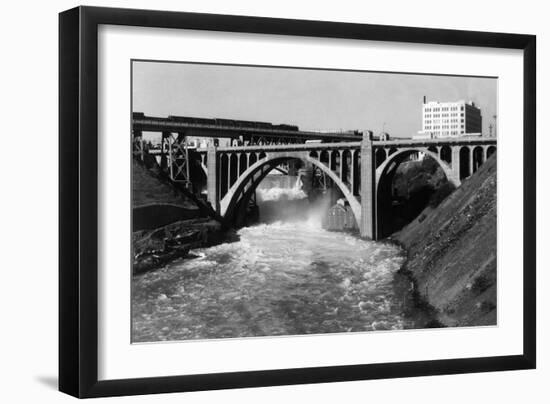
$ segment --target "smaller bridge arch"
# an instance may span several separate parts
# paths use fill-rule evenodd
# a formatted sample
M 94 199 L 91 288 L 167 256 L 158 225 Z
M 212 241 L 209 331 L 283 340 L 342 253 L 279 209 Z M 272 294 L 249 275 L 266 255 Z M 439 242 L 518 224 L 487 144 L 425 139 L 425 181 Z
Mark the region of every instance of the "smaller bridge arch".
M 415 153 L 423 152 L 427 156 L 435 160 L 444 172 L 448 180 L 456 186 L 460 185 L 454 177 L 452 169 L 450 165 L 439 157 L 439 155 L 425 148 L 403 148 L 389 156 L 376 170 L 376 184 L 379 185 L 383 175 L 389 171 L 394 169 L 406 159 L 406 158 Z
M 393 207 L 393 180 L 399 166 L 403 162 L 412 155 L 423 153 L 428 157 L 434 160 L 444 173 L 448 181 L 454 185 L 455 187 L 459 185 L 454 180 L 452 168 L 444 161 L 439 156 L 438 150 L 433 151 L 427 148 L 404 148 L 389 156 L 376 171 L 375 195 L 374 199 L 375 209 L 375 236 L 377 239 L 385 237 L 391 234 L 395 230 L 392 217 Z
M 493 154 L 496 152 L 496 146 L 492 145 L 488 147 L 486 151 L 486 159 L 487 159 Z

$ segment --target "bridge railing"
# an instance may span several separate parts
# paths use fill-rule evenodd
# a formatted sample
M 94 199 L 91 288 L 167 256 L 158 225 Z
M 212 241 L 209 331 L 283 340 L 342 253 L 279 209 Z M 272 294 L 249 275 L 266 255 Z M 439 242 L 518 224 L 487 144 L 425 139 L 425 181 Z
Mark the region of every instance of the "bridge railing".
M 490 137 L 472 137 L 462 136 L 464 137 L 448 138 L 424 139 L 402 138 L 383 141 L 375 140 L 373 142 L 373 146 L 399 146 L 404 147 L 413 146 L 448 145 L 480 145 L 497 144 L 497 139 Z
M 397 139 L 385 141 L 373 140 L 373 147 L 408 147 L 415 146 L 419 147 L 423 146 L 440 145 L 440 146 L 447 145 L 453 146 L 460 145 L 497 145 L 497 139 L 486 137 L 463 137 L 459 138 L 422 139 Z M 355 142 L 318 143 L 293 144 L 285 145 L 263 145 L 241 146 L 232 146 L 218 147 L 217 150 L 221 152 L 242 151 L 260 151 L 297 150 L 321 150 L 339 148 L 357 148 L 361 146 L 361 141 Z M 206 152 L 207 148 L 196 148 L 197 152 Z
M 300 144 L 278 145 L 264 145 L 242 146 L 233 146 L 219 147 L 215 150 L 219 152 L 234 152 L 261 151 L 265 152 L 276 151 L 307 151 L 331 149 L 354 148 L 358 148 L 361 146 L 361 142 L 339 142 L 335 143 L 310 143 Z M 208 148 L 197 148 L 197 152 L 206 152 Z

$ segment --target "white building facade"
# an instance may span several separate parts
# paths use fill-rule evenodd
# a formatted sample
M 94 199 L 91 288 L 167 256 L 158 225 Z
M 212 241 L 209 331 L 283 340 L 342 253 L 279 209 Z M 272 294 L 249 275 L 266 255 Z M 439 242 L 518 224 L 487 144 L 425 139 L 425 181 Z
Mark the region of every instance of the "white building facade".
M 466 102 L 462 100 L 454 102 L 441 102 L 433 101 L 423 104 L 422 113 L 422 128 L 414 138 L 437 138 L 467 136 L 481 136 L 482 124 L 481 110 L 472 102 Z

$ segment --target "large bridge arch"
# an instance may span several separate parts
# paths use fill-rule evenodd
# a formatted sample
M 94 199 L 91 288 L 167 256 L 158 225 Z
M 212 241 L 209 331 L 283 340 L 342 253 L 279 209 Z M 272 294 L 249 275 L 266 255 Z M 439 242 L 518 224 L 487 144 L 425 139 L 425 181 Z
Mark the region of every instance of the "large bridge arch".
M 434 160 L 443 171 L 448 181 L 456 187 L 461 184 L 456 184 L 452 169 L 449 164 L 440 158 L 439 153 L 423 148 L 403 148 L 392 154 L 376 169 L 375 196 L 376 227 L 375 232 L 377 239 L 383 238 L 387 236 L 392 232 L 389 218 L 387 216 L 390 212 L 387 205 L 392 203 L 392 187 L 395 174 L 399 165 L 412 155 L 419 153 L 425 153 L 425 155 Z
M 220 203 L 220 214 L 228 220 L 232 220 L 237 206 L 241 199 L 254 190 L 270 171 L 285 161 L 294 160 L 299 160 L 313 164 L 330 177 L 349 203 L 356 220 L 359 225 L 361 218 L 361 205 L 346 185 L 340 178 L 338 174 L 329 169 L 327 165 L 315 157 L 311 157 L 309 152 L 279 152 L 267 153 L 260 159 L 247 168 L 223 197 Z

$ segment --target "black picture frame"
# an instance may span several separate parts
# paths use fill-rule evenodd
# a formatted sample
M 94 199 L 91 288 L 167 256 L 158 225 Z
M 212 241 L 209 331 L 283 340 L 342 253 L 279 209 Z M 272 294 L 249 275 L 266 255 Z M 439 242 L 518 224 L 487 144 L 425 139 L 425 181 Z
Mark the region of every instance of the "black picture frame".
M 535 162 L 536 130 L 536 36 L 529 35 L 416 28 L 332 22 L 142 10 L 78 7 L 59 14 L 59 294 L 59 390 L 77 397 L 97 397 L 283 385 L 495 371 L 536 368 L 536 179 Z M 304 368 L 98 381 L 98 136 L 98 28 L 101 24 L 316 37 L 517 49 L 522 50 L 524 63 L 523 94 L 524 189 L 523 278 L 523 350 L 522 355 L 324 367 Z

